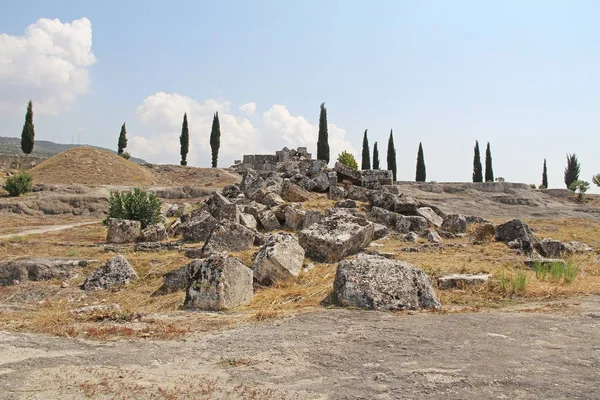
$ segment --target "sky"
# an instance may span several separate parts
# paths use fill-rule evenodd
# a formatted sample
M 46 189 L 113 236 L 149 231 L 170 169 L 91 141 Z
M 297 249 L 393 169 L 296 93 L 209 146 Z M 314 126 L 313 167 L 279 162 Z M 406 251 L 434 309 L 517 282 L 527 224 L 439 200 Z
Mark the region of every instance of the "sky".
M 0 136 L 20 137 L 28 99 L 33 101 L 36 139 L 67 143 L 83 143 L 116 149 L 121 125 L 126 122 L 130 153 L 149 162 L 179 164 L 179 140 L 183 115 L 187 111 L 191 137 L 189 165 L 210 167 L 209 135 L 214 112 L 219 112 L 222 133 L 219 166 L 227 167 L 244 154 L 270 154 L 284 147 L 306 146 L 315 156 L 320 103 L 326 102 L 332 161 L 345 149 L 360 159 L 363 133 L 367 128 L 370 147 L 377 141 L 383 168 L 386 164 L 387 140 L 392 129 L 397 152 L 398 180 L 414 180 L 418 144 L 423 143 L 428 181 L 471 181 L 474 142 L 478 140 L 484 156 L 486 143 L 490 142 L 495 176 L 508 181 L 541 184 L 543 159 L 547 159 L 549 187 L 564 188 L 563 175 L 567 153 L 576 153 L 581 163 L 581 178 L 590 182 L 592 175 L 600 172 L 600 26 L 600 1 L 446 1 L 260 0 L 186 1 L 0 1 Z

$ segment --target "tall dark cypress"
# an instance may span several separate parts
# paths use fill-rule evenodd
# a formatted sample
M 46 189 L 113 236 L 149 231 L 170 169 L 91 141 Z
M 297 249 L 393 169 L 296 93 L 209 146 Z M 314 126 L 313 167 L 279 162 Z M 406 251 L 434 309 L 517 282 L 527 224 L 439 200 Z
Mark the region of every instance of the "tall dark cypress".
M 328 142 L 327 112 L 325 105 L 323 102 L 320 107 L 319 129 L 317 147 L 317 159 L 326 161 L 327 165 L 330 160 L 330 148 Z
M 494 176 L 492 164 L 492 158 L 491 153 L 490 144 L 488 141 L 486 150 L 485 171 L 485 181 L 488 182 L 494 182 Z
M 419 182 L 425 182 L 426 180 L 426 169 L 422 145 L 423 144 L 419 143 L 416 168 L 416 181 Z
M 189 149 L 189 133 L 188 126 L 187 113 L 184 113 L 183 121 L 182 126 L 182 131 L 180 137 L 180 145 L 181 163 L 182 167 L 187 165 L 187 156 Z
M 24 125 L 22 131 L 21 144 L 21 148 L 24 153 L 28 155 L 33 151 L 34 145 L 34 136 L 35 136 L 33 120 L 32 101 L 29 101 L 26 114 Z
M 367 170 L 371 169 L 370 157 L 369 142 L 368 144 L 367 130 L 365 130 L 363 139 L 362 148 L 362 154 L 361 169 L 363 170 Z
M 480 152 L 479 148 L 478 141 L 476 141 L 474 151 L 473 169 L 473 173 L 472 178 L 473 182 L 483 182 L 482 166 L 480 158 Z
M 372 168 L 375 170 L 379 170 L 380 168 L 379 159 L 378 146 L 377 142 L 374 143 L 373 154 L 373 163 Z
M 575 190 L 570 187 L 573 182 L 579 180 L 580 170 L 580 165 L 576 154 L 567 154 L 567 165 L 564 172 L 564 181 L 568 189 Z
M 387 169 L 392 171 L 393 175 L 393 179 L 395 183 L 397 179 L 396 151 L 393 139 L 393 132 L 391 129 L 388 142 L 387 157 Z
M 118 142 L 118 153 L 119 155 L 123 154 L 124 151 L 127 146 L 128 140 L 127 142 L 126 131 L 126 127 L 125 123 L 124 123 L 121 128 L 119 137 Z
M 210 142 L 212 155 L 212 167 L 216 169 L 218 161 L 218 156 L 220 145 L 220 138 L 221 134 L 220 129 L 220 124 L 218 116 L 218 111 L 214 115 L 211 132 L 210 138 Z
M 542 183 L 542 187 L 546 189 L 548 188 L 548 181 L 547 172 L 546 159 L 544 159 L 543 166 Z

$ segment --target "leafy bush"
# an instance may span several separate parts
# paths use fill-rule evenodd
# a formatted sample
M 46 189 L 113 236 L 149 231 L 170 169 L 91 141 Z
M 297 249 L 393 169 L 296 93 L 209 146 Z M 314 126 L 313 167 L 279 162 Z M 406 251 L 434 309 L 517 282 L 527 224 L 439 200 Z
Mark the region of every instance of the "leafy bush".
M 28 192 L 32 192 L 32 177 L 29 173 L 25 172 L 21 172 L 17 174 L 7 178 L 3 187 L 8 192 L 10 196 L 16 197 Z
M 592 177 L 592 181 L 595 185 L 600 186 L 600 173 L 598 174 L 597 174 Z
M 587 191 L 588 190 L 590 185 L 588 182 L 580 180 L 575 180 L 577 181 L 572 182 L 570 186 L 569 187 L 570 190 L 575 191 L 578 193 L 578 198 L 579 202 L 584 200 L 584 195 Z
M 537 188 L 536 184 L 530 184 L 530 188 L 533 189 L 537 189 Z
M 108 217 L 113 218 L 136 220 L 141 222 L 142 229 L 150 225 L 162 222 L 161 203 L 155 194 L 146 192 L 140 188 L 136 188 L 131 192 L 125 192 L 121 193 L 117 191 L 110 193 Z
M 119 155 L 119 156 L 124 158 L 125 159 L 129 160 L 131 156 L 132 155 L 128 152 L 124 152 L 120 154 Z
M 338 155 L 338 159 L 337 161 L 355 170 L 359 169 L 358 168 L 358 165 L 355 158 L 352 154 L 345 151 L 342 152 L 342 153 Z
M 495 180 L 497 182 L 505 182 L 505 178 L 501 177 L 496 177 Z

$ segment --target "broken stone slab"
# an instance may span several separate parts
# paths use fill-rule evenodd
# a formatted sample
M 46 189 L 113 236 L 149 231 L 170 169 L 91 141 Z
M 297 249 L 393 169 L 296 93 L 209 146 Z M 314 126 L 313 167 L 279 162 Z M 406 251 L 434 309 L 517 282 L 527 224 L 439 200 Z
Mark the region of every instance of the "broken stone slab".
M 437 278 L 437 285 L 439 289 L 445 290 L 449 289 L 458 288 L 462 289 L 468 286 L 478 286 L 483 284 L 487 282 L 491 275 L 489 274 L 452 274 Z
M 356 201 L 355 201 L 351 199 L 347 199 L 343 200 L 339 200 L 335 203 L 334 207 L 339 208 L 357 208 L 357 206 Z
M 505 243 L 511 242 L 517 240 L 527 241 L 533 244 L 537 241 L 536 240 L 528 225 L 519 219 L 514 219 L 498 226 L 496 230 L 496 240 L 501 241 Z
M 370 212 L 366 214 L 366 218 L 371 221 L 390 227 L 395 228 L 396 226 L 396 221 L 399 216 L 399 214 L 380 207 L 373 206 Z
M 305 255 L 305 251 L 300 245 L 295 237 L 289 234 L 282 233 L 271 236 L 266 243 L 260 250 L 255 259 L 252 269 L 254 273 L 254 279 L 258 282 L 264 285 L 269 285 L 278 280 L 283 280 L 298 276 L 302 269 Z
M 368 202 L 370 198 L 372 191 L 364 187 L 353 185 L 349 185 L 346 189 L 346 197 L 355 201 Z
M 434 309 L 441 309 L 441 304 L 434 291 L 431 280 L 420 268 L 405 262 L 390 260 L 382 256 L 359 254 L 356 259 L 345 260 L 339 263 L 336 272 L 333 288 L 333 300 L 335 304 L 346 307 L 354 307 L 377 310 Z
M 442 226 L 443 222 L 443 218 L 436 214 L 432 208 L 428 207 L 419 207 L 416 212 L 417 216 L 420 216 L 426 219 L 429 224 L 438 228 Z
M 311 226 L 299 232 L 298 236 L 300 245 L 304 248 L 306 252 L 315 258 L 329 262 L 336 262 L 348 255 L 354 254 L 368 246 L 372 239 L 374 229 L 372 224 L 363 218 L 358 217 L 345 213 L 339 213 L 324 218 L 321 222 L 312 224 Z
M 379 190 L 382 186 L 391 185 L 393 184 L 393 176 L 392 171 L 386 170 L 361 170 L 362 180 L 362 186 L 371 189 Z
M 411 215 L 416 215 L 418 208 L 418 203 L 413 198 L 406 196 L 400 196 L 384 191 L 375 191 L 370 197 L 372 206 L 379 207 L 397 213 Z
M 427 240 L 430 242 L 435 243 L 442 243 L 442 239 L 439 234 L 435 230 L 431 229 L 427 229 L 423 232 L 422 236 Z
M 187 288 L 190 279 L 189 274 L 189 264 L 188 264 L 167 273 L 162 276 L 163 283 L 156 291 L 152 293 L 151 297 L 173 293 Z
M 586 244 L 576 241 L 572 241 L 570 242 L 563 242 L 564 250 L 565 251 L 572 254 L 577 253 L 581 253 L 594 251 L 594 249 Z
M 349 180 L 353 182 L 353 184 L 360 185 L 362 184 L 362 176 L 360 171 L 351 168 L 345 165 L 340 162 L 336 162 L 335 167 L 334 165 L 334 170 L 337 174 L 337 180 Z
M 102 304 L 87 306 L 76 309 L 70 310 L 69 313 L 73 315 L 92 314 L 99 312 L 120 311 L 121 309 L 120 305 L 115 303 L 109 304 Z
M 252 230 L 234 222 L 227 220 L 223 220 L 210 234 L 201 250 L 201 254 L 205 257 L 209 255 L 224 252 L 234 252 L 247 250 L 252 247 L 254 242 L 255 232 Z
M 310 192 L 314 190 L 317 184 L 316 183 L 313 179 L 311 179 L 304 175 L 298 173 L 290 178 L 291 181 L 299 186 L 305 190 Z
M 83 267 L 98 261 L 92 260 L 87 260 L 60 258 L 50 258 L 34 257 L 32 258 L 23 258 L 0 262 L 0 286 L 12 285 L 16 282 L 33 281 L 40 281 L 54 279 L 67 279 L 76 275 L 75 267 Z
M 331 185 L 331 182 L 328 176 L 325 172 L 322 172 L 312 179 L 313 183 L 314 181 L 314 187 L 311 189 L 316 192 L 323 193 L 328 191 Z
M 138 279 L 138 275 L 125 257 L 121 255 L 117 255 L 109 260 L 102 266 L 91 273 L 85 281 L 83 285 L 83 289 L 88 290 L 93 290 L 108 289 L 117 286 L 123 286 L 129 284 L 130 282 Z
M 552 239 L 546 238 L 536 242 L 534 245 L 535 248 L 543 257 L 552 258 L 560 257 L 562 253 L 571 254 L 592 251 L 594 249 L 580 242 L 563 242 Z
M 388 228 L 384 225 L 372 222 L 373 228 L 373 240 L 376 240 L 381 239 L 385 237 L 389 234 L 389 232 Z
M 278 230 L 282 229 L 281 225 L 275 214 L 270 210 L 265 210 L 258 213 L 258 220 L 265 231 L 270 232 L 268 231 Z
M 286 206 L 284 215 L 285 219 L 284 227 L 287 230 L 295 231 L 303 229 L 304 222 L 304 218 L 306 213 L 304 210 L 294 208 L 290 206 Z
M 428 226 L 427 220 L 425 218 L 417 216 L 409 216 L 397 215 L 396 221 L 395 230 L 401 233 L 415 232 L 420 233 L 424 231 Z
M 219 255 L 212 255 L 205 259 L 192 261 L 189 265 L 189 273 L 190 279 L 186 291 L 186 295 L 183 308 L 213 311 L 227 310 L 247 304 L 251 301 L 253 294 L 253 273 L 251 269 L 243 265 L 238 258 Z
M 134 245 L 134 252 L 150 252 L 169 251 L 180 250 L 181 248 L 180 244 L 176 242 L 139 242 Z
M 168 235 L 165 226 L 162 224 L 153 224 L 142 230 L 136 241 L 143 242 L 158 242 L 163 241 L 168 239 Z
M 272 208 L 286 203 L 286 202 L 279 194 L 269 192 L 271 193 L 267 193 L 263 196 L 262 197 L 260 201 L 261 203 L 269 208 Z
M 552 266 L 557 264 L 560 265 L 560 268 L 565 269 L 567 268 L 567 264 L 564 260 L 560 259 L 544 258 L 530 258 L 524 261 L 525 266 L 530 269 L 535 269 L 538 264 L 541 268 L 545 270 L 551 270 Z
M 256 219 L 253 215 L 245 213 L 240 213 L 239 223 L 244 226 L 250 229 L 255 230 L 257 229 L 257 223 Z
M 180 204 L 174 204 L 170 207 L 166 213 L 166 216 L 170 218 L 174 218 L 172 217 L 178 218 L 183 217 L 181 216 L 190 214 L 191 210 L 191 205 L 188 203 L 184 203 Z
M 223 206 L 230 206 L 234 204 L 231 201 L 220 193 L 218 192 L 214 192 L 211 197 L 206 200 L 204 207 L 215 219 L 219 220 L 223 219 Z
M 285 201 L 292 202 L 305 202 L 311 198 L 311 194 L 299 186 L 286 179 L 283 183 L 282 187 L 281 196 Z
M 140 221 L 112 218 L 107 219 L 107 237 L 106 241 L 109 243 L 114 243 L 118 244 L 135 242 L 141 232 L 141 223 Z
M 185 241 L 194 242 L 205 241 L 213 230 L 218 225 L 218 221 L 208 212 L 203 210 L 198 213 L 194 213 L 185 223 L 181 224 L 179 231 L 181 232 L 182 236 Z
M 346 191 L 342 186 L 332 185 L 329 188 L 328 198 L 331 200 L 339 200 L 344 199 L 346 195 Z
M 231 201 L 235 201 L 242 192 L 239 184 L 233 184 L 231 185 L 224 186 L 220 193 L 229 200 Z
M 441 226 L 442 230 L 452 233 L 465 233 L 467 225 L 466 219 L 463 215 L 459 214 L 448 214 L 444 220 Z
M 323 173 L 327 167 L 327 162 L 326 164 L 325 160 L 321 160 L 315 159 L 317 160 L 310 160 L 310 163 L 307 172 L 307 176 L 311 178 L 313 178 Z

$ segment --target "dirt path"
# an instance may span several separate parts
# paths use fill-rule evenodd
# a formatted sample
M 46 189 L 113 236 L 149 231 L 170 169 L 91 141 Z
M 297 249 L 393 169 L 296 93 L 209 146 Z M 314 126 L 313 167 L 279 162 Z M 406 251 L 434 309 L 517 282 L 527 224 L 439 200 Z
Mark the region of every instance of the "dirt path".
M 41 234 L 45 233 L 58 231 L 72 228 L 101 223 L 98 221 L 93 221 L 91 222 L 87 222 L 71 224 L 58 225 L 44 226 L 37 228 L 30 229 L 19 232 L 4 235 L 0 235 L 0 239 L 6 239 L 16 237 L 20 237 L 30 235 Z
M 0 333 L 0 399 L 155 398 L 255 398 L 334 399 L 600 399 L 600 297 L 595 296 L 577 300 L 564 307 L 544 307 L 534 312 L 499 311 L 469 314 L 421 314 L 411 315 L 335 309 L 325 309 L 293 317 L 170 342 L 146 341 L 92 342 L 26 334 Z

